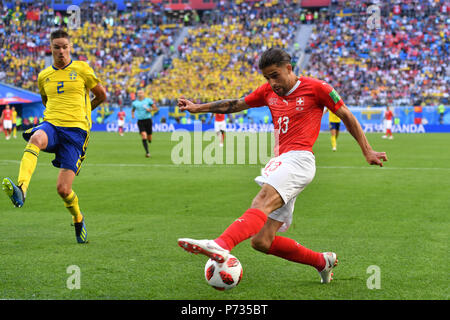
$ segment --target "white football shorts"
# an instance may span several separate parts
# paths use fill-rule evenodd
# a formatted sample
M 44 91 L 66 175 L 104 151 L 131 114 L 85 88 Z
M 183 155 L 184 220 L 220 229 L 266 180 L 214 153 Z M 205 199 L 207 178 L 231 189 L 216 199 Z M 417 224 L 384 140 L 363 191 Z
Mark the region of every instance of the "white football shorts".
M 120 120 L 119 118 L 118 123 L 118 127 L 123 127 L 125 122 L 124 120 Z
M 12 129 L 12 120 L 3 120 L 3 128 L 7 130 L 8 129 Z
M 293 215 L 295 201 L 300 192 L 313 180 L 316 171 L 315 162 L 315 157 L 313 153 L 308 151 L 290 151 L 271 159 L 261 171 L 261 175 L 255 178 L 255 182 L 262 186 L 265 182 L 275 188 L 282 198 L 284 202 L 283 206 L 269 214 L 269 217 L 277 221 L 284 222 L 278 231 L 282 232 L 287 230 L 291 224 Z
M 224 131 L 226 131 L 226 122 L 225 120 L 223 121 L 216 121 L 214 122 L 214 126 L 215 132 Z

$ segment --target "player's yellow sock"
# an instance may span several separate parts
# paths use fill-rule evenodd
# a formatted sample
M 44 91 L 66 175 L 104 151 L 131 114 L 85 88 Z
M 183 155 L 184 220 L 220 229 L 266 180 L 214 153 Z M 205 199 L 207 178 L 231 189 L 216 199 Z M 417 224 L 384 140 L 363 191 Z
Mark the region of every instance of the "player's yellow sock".
M 24 153 L 20 165 L 18 180 L 18 184 L 22 189 L 23 192 L 26 193 L 32 176 L 35 170 L 40 150 L 35 144 L 28 143 L 25 148 Z
M 71 213 L 72 217 L 74 223 L 78 223 L 82 221 L 83 217 L 83 216 L 80 210 L 78 202 L 78 198 L 74 191 L 72 189 L 72 192 L 67 197 L 63 199 L 65 206 L 69 211 Z
M 17 134 L 17 129 L 15 126 L 13 129 L 13 137 L 15 138 Z
M 337 144 L 336 140 L 336 136 L 331 136 L 331 144 L 333 149 L 335 149 Z

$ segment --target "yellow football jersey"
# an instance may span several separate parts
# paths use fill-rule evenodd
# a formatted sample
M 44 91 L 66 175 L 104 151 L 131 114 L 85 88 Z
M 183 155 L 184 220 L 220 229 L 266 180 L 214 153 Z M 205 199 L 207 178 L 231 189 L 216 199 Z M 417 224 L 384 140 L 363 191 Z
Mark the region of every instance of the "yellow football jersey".
M 89 90 L 96 86 L 100 82 L 93 70 L 86 62 L 80 61 L 71 61 L 67 66 L 61 69 L 57 69 L 52 65 L 41 71 L 38 76 L 38 85 L 41 96 L 47 96 L 46 108 L 44 112 L 44 121 L 47 121 L 56 126 L 67 127 L 77 127 L 89 131 L 91 127 L 91 106 L 89 94 Z
M 341 121 L 341 119 L 333 113 L 334 112 L 329 111 L 329 122 L 336 123 L 340 123 Z

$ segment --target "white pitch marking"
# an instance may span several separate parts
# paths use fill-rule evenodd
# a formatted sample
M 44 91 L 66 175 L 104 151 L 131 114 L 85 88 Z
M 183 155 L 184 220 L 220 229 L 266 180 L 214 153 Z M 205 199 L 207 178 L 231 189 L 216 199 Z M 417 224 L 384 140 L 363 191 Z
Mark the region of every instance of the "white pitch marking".
M 185 167 L 200 167 L 204 168 L 213 167 L 233 167 L 237 166 L 241 167 L 243 166 L 250 167 L 262 167 L 265 165 L 253 164 L 204 164 L 206 165 L 198 164 L 163 164 L 159 163 L 153 164 L 146 164 L 120 163 L 86 163 L 82 166 L 109 167 L 166 167 L 170 168 Z M 359 169 L 365 170 L 367 169 L 372 170 L 376 169 L 385 170 L 421 170 L 450 171 L 450 168 L 434 167 L 387 167 L 387 166 L 380 168 L 377 166 L 366 166 L 362 167 L 358 166 L 317 166 L 317 168 L 322 169 L 352 169 L 350 170 Z M 0 160 L 0 165 L 6 166 L 13 164 L 20 164 L 20 160 Z M 48 166 L 51 164 L 37 164 L 43 166 Z

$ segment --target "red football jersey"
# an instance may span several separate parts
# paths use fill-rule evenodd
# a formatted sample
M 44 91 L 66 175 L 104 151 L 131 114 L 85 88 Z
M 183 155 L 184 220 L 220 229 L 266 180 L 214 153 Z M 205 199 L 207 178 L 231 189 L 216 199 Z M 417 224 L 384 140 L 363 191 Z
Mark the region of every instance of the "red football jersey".
M 392 120 L 393 116 L 393 114 L 391 110 L 387 111 L 385 113 L 385 119 L 388 120 Z
M 119 111 L 117 115 L 119 120 L 124 120 L 126 116 L 126 113 L 123 111 Z
M 225 119 L 225 114 L 215 114 L 215 121 L 224 121 Z
M 4 109 L 2 113 L 3 120 L 12 120 L 12 110 L 10 109 Z
M 255 107 L 268 106 L 272 116 L 276 138 L 278 145 L 275 150 L 275 155 L 280 155 L 289 151 L 296 150 L 306 150 L 312 152 L 312 148 L 319 134 L 324 107 L 335 113 L 344 103 L 336 91 L 327 83 L 318 79 L 301 76 L 298 80 L 296 84 L 286 96 L 278 96 L 272 89 L 268 82 L 244 98 L 246 103 L 251 107 Z

